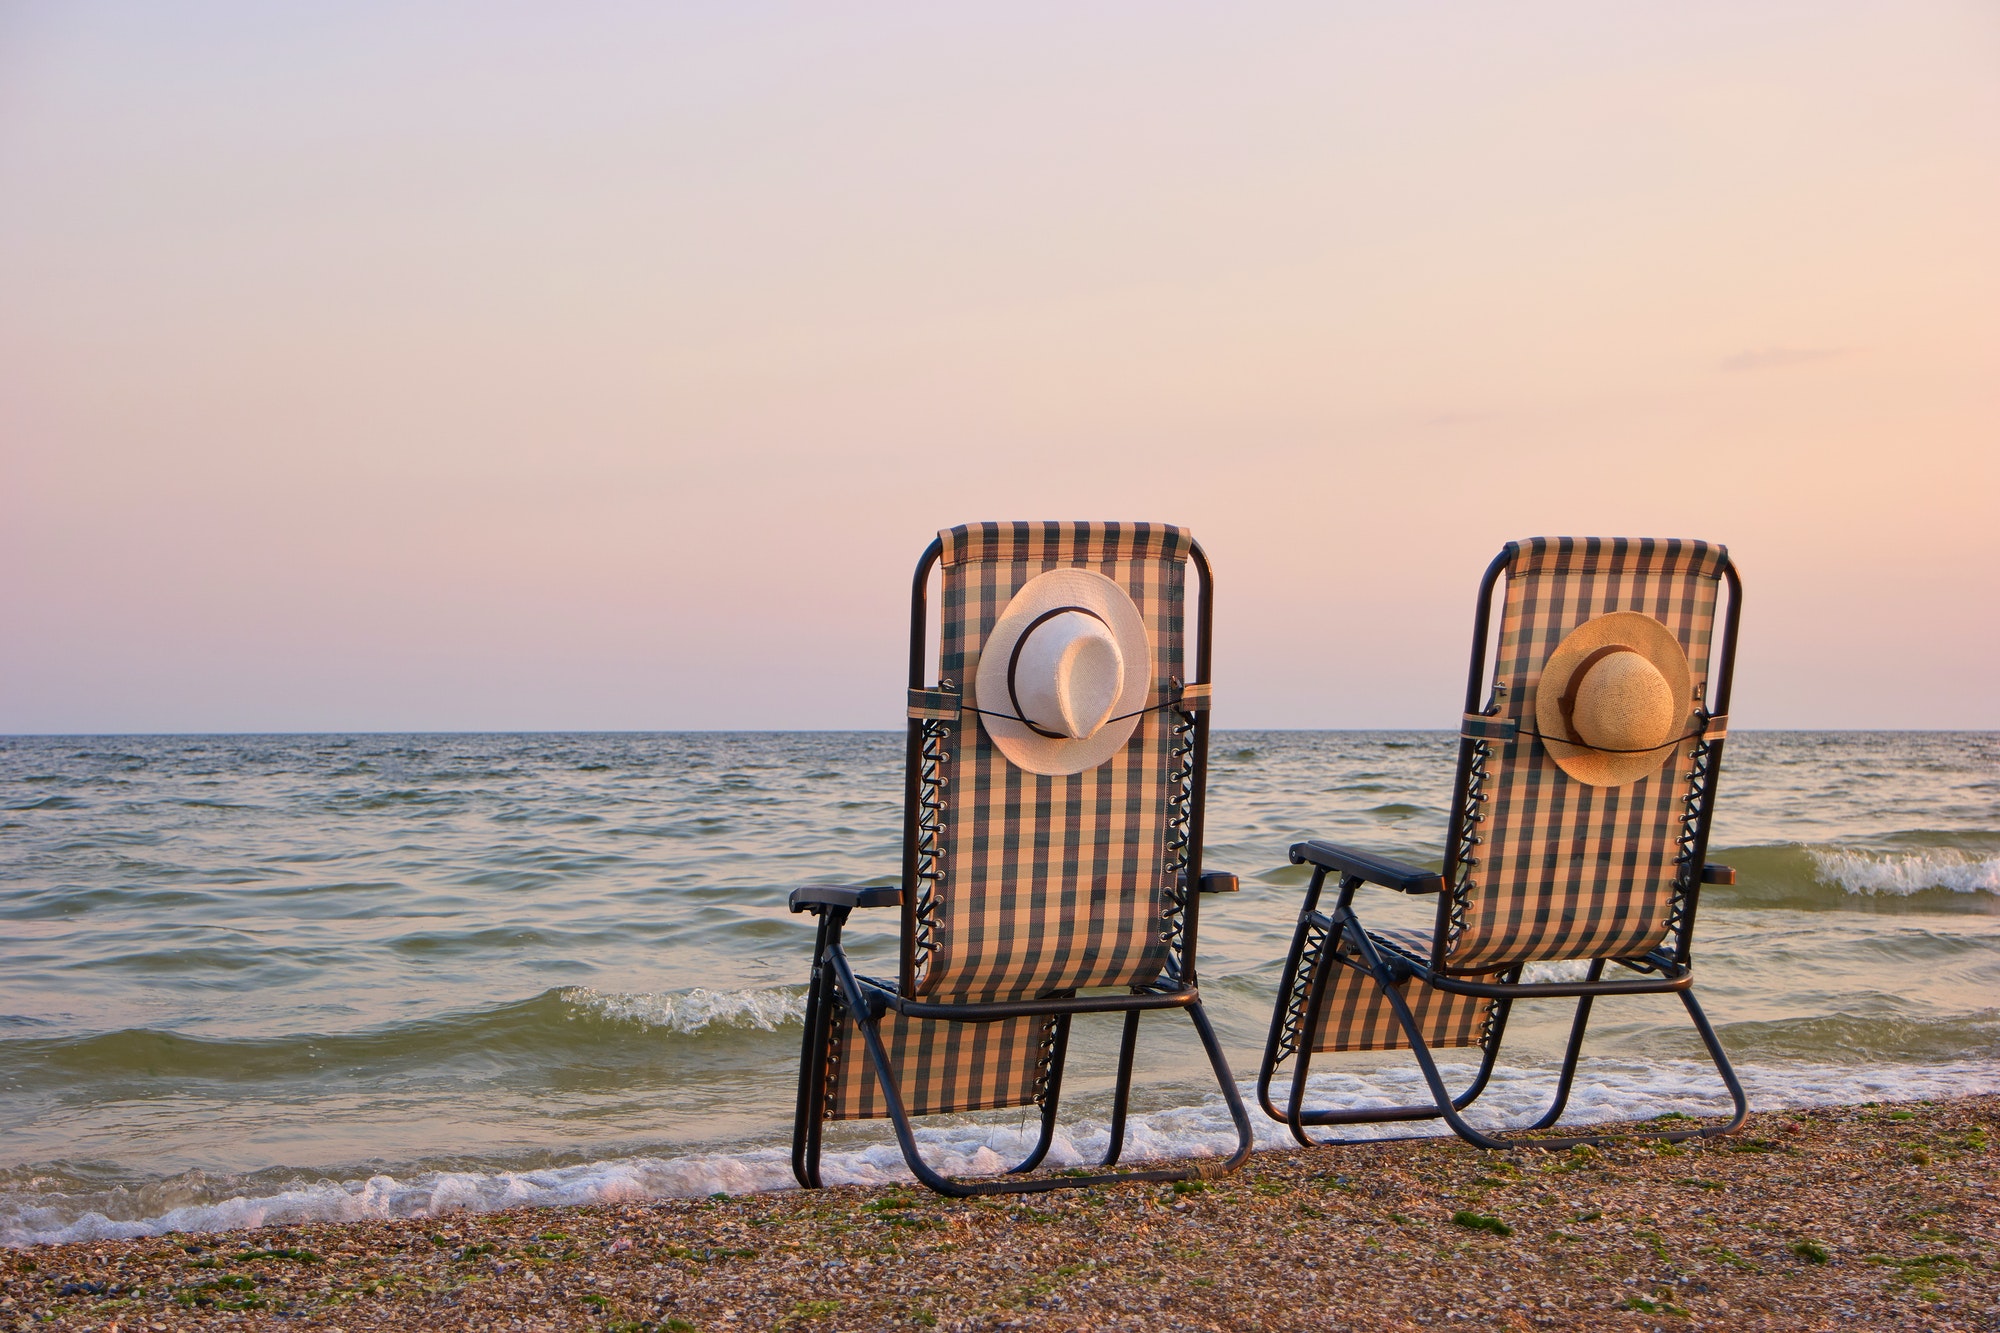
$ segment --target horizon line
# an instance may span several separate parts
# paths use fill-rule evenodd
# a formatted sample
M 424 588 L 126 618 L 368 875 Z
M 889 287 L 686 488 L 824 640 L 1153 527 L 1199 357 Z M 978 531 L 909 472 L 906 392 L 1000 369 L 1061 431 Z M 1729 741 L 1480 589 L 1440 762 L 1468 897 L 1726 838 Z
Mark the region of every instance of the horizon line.
M 478 728 L 427 730 L 416 729 L 151 731 L 101 731 L 0 732 L 0 742 L 36 739 L 209 738 L 341 736 L 645 736 L 668 735 L 900 735 L 901 727 L 715 727 L 711 728 L 535 728 L 503 729 Z M 1984 726 L 1950 727 L 1731 727 L 1732 733 L 1774 734 L 2000 734 L 2000 728 Z M 1223 732 L 1294 733 L 1298 734 L 1414 732 L 1443 735 L 1458 734 L 1449 727 L 1397 726 L 1347 727 L 1296 727 L 1242 726 L 1211 728 L 1211 734 Z

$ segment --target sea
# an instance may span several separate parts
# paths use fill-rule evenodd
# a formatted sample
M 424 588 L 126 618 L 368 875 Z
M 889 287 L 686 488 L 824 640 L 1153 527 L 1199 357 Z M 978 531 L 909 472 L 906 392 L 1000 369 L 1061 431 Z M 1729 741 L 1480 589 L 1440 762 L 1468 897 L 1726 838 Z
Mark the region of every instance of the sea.
M 789 1135 L 812 921 L 787 913 L 787 889 L 803 882 L 895 883 L 899 866 L 901 733 L 782 733 L 0 737 L 0 1245 L 790 1188 Z M 1710 859 L 1738 867 L 1738 884 L 1704 890 L 1696 932 L 1698 990 L 1757 1107 L 1926 1099 L 2000 1090 L 2000 732 L 1737 732 L 1728 740 Z M 1445 732 L 1218 732 L 1213 739 L 1206 864 L 1240 874 L 1242 891 L 1202 904 L 1202 988 L 1241 1083 L 1253 1081 L 1305 876 L 1286 859 L 1292 841 L 1322 836 L 1437 865 L 1456 744 Z M 1647 996 L 1599 1004 L 1571 1114 L 1583 1120 L 1718 1112 L 1727 1102 L 1675 1000 Z M 1126 1160 L 1226 1152 L 1232 1131 L 1184 1017 L 1146 1018 Z M 1546 1000 L 1518 1007 L 1480 1123 L 1520 1123 L 1548 1097 L 1569 1006 Z M 1103 1152 L 1117 1019 L 1078 1020 L 1054 1166 Z M 949 1171 L 997 1171 L 1033 1134 L 1029 1112 L 944 1117 L 922 1130 L 926 1152 Z M 1342 1105 L 1416 1092 L 1407 1056 L 1320 1057 L 1312 1095 Z M 907 1178 L 883 1122 L 832 1126 L 824 1175 L 833 1183 Z M 894 971 L 894 913 L 857 914 L 849 933 L 864 970 Z M 1428 903 L 1364 889 L 1371 919 L 1392 925 L 1428 919 Z M 1261 1150 L 1285 1150 L 1283 1129 L 1253 1111 Z

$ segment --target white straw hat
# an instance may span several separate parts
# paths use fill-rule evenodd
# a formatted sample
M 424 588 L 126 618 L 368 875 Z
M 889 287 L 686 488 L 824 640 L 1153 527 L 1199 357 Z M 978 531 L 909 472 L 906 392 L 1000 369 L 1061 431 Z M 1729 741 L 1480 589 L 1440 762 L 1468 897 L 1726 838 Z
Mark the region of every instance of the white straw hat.
M 1029 773 L 1070 776 L 1103 764 L 1128 742 L 1147 703 L 1152 666 L 1150 642 L 1142 615 L 1125 590 L 1104 575 L 1082 568 L 1060 568 L 1036 576 L 1014 594 L 983 643 L 976 674 L 974 704 L 990 739 L 1013 764 Z
M 1603 614 L 1573 629 L 1548 658 L 1536 689 L 1536 726 L 1551 757 L 1572 778 L 1591 786 L 1620 787 L 1658 770 L 1686 731 L 1693 703 L 1692 671 L 1679 641 L 1663 623 L 1642 613 L 1626 611 Z

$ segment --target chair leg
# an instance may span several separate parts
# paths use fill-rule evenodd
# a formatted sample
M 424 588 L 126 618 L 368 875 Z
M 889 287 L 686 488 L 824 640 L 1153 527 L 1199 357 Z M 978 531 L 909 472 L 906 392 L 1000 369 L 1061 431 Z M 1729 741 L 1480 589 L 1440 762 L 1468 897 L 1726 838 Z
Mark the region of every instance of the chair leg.
M 1283 966 L 1265 1049 L 1260 1062 L 1256 1091 L 1261 1108 L 1272 1119 L 1289 1124 L 1289 1115 L 1279 1110 L 1272 1099 L 1271 1085 L 1276 1069 L 1286 1057 L 1285 1045 L 1288 1037 L 1298 1062 L 1294 1069 L 1295 1089 L 1303 1078 L 1303 1070 L 1310 1058 L 1311 1034 L 1317 1030 L 1309 1021 L 1310 996 L 1319 971 L 1332 964 L 1325 955 L 1331 943 L 1325 931 L 1316 936 L 1312 910 L 1326 873 L 1322 870 L 1316 872 Z M 1295 990 L 1300 968 L 1312 968 L 1308 978 L 1308 998 L 1304 1007 L 1296 1007 Z
M 1332 975 L 1339 966 L 1336 937 L 1339 927 L 1338 923 L 1322 943 L 1317 967 L 1311 976 L 1296 1050 L 1293 1081 L 1283 1119 L 1297 1141 L 1303 1146 L 1311 1146 L 1313 1141 L 1305 1132 L 1303 1103 L 1311 1058 L 1313 1037 L 1320 1029 L 1326 992 Z
M 1106 1153 L 1100 1164 L 1104 1168 L 1114 1167 L 1122 1155 L 1129 1104 L 1129 1097 L 1140 1015 L 1139 1011 L 1129 1011 L 1124 1018 L 1113 1107 L 1109 1130 L 1109 1141 Z
M 1739 1079 L 1706 1015 L 1690 988 L 1681 992 L 1683 1003 L 1732 1099 L 1733 1116 L 1726 1126 L 1703 1131 L 1705 1135 L 1716 1135 L 1730 1132 L 1740 1127 L 1748 1114 L 1748 1101 Z
M 1594 998 L 1590 995 L 1579 996 L 1554 1099 L 1545 1114 L 1526 1128 L 1530 1130 L 1543 1130 L 1556 1123 L 1564 1110 L 1573 1087 L 1574 1078 Z M 1593 982 L 1601 980 L 1605 960 L 1593 960 L 1586 981 Z
M 1508 1019 L 1511 1013 L 1511 1000 L 1496 999 L 1490 1029 L 1482 1046 L 1482 1060 L 1474 1080 L 1453 1102 L 1454 1108 L 1462 1110 L 1478 1098 L 1486 1088 L 1496 1065 Z
M 1198 1176 L 1204 1177 L 1233 1172 L 1246 1162 L 1254 1146 L 1254 1135 L 1247 1111 L 1221 1046 L 1203 1006 L 1198 1001 L 1187 1008 L 1208 1057 L 1239 1137 L 1237 1150 L 1225 1162 L 1220 1172 L 1198 1168 L 1187 1172 L 1183 1178 Z
M 1064 1014 L 1057 1017 L 1048 1078 L 1043 1094 L 1041 1125 L 1037 1144 L 1027 1158 L 1009 1170 L 1009 1174 L 1020 1174 L 1034 1170 L 1044 1159 L 1052 1144 L 1056 1123 L 1071 1020 L 1070 1015 Z
M 794 1175 L 803 1189 L 821 1188 L 819 1165 L 824 1119 L 826 1060 L 833 1005 L 825 961 L 830 925 L 826 915 L 820 917 L 806 1008 L 793 1139 L 792 1163 Z

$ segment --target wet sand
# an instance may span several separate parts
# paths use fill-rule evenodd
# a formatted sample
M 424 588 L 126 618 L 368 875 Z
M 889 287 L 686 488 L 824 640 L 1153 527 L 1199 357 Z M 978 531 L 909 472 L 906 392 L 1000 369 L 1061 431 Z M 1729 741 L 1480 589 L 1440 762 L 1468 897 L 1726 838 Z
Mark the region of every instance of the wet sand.
M 1875 1328 L 2000 1329 L 2000 1097 L 1758 1115 L 1736 1136 L 1678 1148 L 1622 1143 L 1598 1151 L 1485 1153 L 1445 1140 L 1260 1153 L 1236 1176 L 1203 1185 L 1129 1187 L 963 1202 L 909 1189 L 847 1188 L 692 1201 L 663 1201 L 45 1246 L 0 1253 L 0 1329 L 595 1329 L 622 1332 L 929 1328 L 1071 1330 L 1425 1328 L 1762 1329 Z

